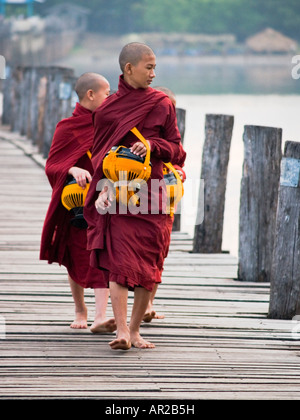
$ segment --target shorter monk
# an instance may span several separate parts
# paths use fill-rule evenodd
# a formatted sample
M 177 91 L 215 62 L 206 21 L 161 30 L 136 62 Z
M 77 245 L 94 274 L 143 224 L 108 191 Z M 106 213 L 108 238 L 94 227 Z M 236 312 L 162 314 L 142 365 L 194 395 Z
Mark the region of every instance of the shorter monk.
M 79 99 L 72 116 L 59 122 L 55 131 L 45 169 L 48 178 L 53 190 L 51 199 L 44 223 L 41 242 L 40 259 L 46 260 L 50 263 L 56 262 L 67 267 L 69 282 L 75 306 L 75 318 L 70 327 L 76 329 L 87 328 L 87 309 L 84 297 L 84 288 L 94 288 L 96 305 L 96 312 L 94 322 L 90 328 L 93 333 L 102 333 L 115 331 L 116 327 L 114 319 L 106 320 L 106 308 L 109 295 L 108 290 L 98 287 L 99 280 L 103 275 L 102 271 L 90 266 L 90 254 L 87 250 L 87 230 L 73 225 L 74 214 L 63 206 L 61 202 L 61 195 L 66 182 L 73 177 L 79 186 L 83 188 L 92 181 L 93 169 L 89 153 L 93 145 L 94 131 L 92 121 L 92 112 L 99 107 L 109 94 L 110 86 L 107 80 L 101 75 L 94 73 L 84 73 L 77 81 L 75 89 Z

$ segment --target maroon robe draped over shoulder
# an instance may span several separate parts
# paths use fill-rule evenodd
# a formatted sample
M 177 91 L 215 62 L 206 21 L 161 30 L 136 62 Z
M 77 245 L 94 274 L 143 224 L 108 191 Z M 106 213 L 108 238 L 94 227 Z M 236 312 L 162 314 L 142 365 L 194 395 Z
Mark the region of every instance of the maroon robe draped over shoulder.
M 45 171 L 52 189 L 52 194 L 51 199 L 45 219 L 41 237 L 40 256 L 40 260 L 46 260 L 50 263 L 56 262 L 66 267 L 72 279 L 84 287 L 95 287 L 99 277 L 103 272 L 89 266 L 90 254 L 86 249 L 87 241 L 86 230 L 77 228 L 69 224 L 73 214 L 64 207 L 61 202 L 61 193 L 68 177 L 68 170 L 73 166 L 77 166 L 87 170 L 93 175 L 93 167 L 87 153 L 92 147 L 94 135 L 94 131 L 92 121 L 92 112 L 77 103 L 72 116 L 61 121 L 57 125 L 54 135 L 46 164 Z
M 121 75 L 118 91 L 106 100 L 93 114 L 94 130 L 95 135 L 92 153 L 92 159 L 94 174 L 84 209 L 84 216 L 88 223 L 88 248 L 91 252 L 91 265 L 105 270 L 106 280 L 102 287 L 107 287 L 110 280 L 131 288 L 142 286 L 149 290 L 153 288 L 154 282 L 160 282 L 160 275 L 163 265 L 166 243 L 169 239 L 168 215 L 163 214 L 161 207 L 158 214 L 120 214 L 117 207 L 117 214 L 99 214 L 95 207 L 95 202 L 98 196 L 97 184 L 103 177 L 102 163 L 106 153 L 114 146 L 119 145 L 130 147 L 139 139 L 130 131 L 133 127 L 137 127 L 146 139 L 150 141 L 152 170 L 151 177 L 148 181 L 150 187 L 151 179 L 163 180 L 163 161 L 170 162 L 183 166 L 186 154 L 182 148 L 180 134 L 177 127 L 175 107 L 166 94 L 151 88 L 143 89 L 135 89 L 126 83 Z M 149 198 L 151 188 L 149 187 Z

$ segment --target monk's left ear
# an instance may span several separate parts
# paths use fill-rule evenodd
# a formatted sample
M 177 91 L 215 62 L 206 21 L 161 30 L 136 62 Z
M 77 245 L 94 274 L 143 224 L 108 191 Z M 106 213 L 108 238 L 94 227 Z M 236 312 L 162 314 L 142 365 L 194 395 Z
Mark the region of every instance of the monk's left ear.
M 91 89 L 90 88 L 87 92 L 87 95 L 88 99 L 93 100 L 94 98 L 94 91 Z
M 128 74 L 131 74 L 132 72 L 132 67 L 131 63 L 126 63 L 125 67 L 124 68 L 124 72 Z

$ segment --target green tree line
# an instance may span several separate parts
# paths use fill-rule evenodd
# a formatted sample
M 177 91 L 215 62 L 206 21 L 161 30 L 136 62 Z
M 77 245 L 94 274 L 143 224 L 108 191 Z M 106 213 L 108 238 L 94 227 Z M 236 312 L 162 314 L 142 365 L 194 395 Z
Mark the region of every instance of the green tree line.
M 72 4 L 87 8 L 91 11 L 89 18 L 89 31 L 110 34 L 121 34 L 137 32 L 166 32 L 219 34 L 230 33 L 235 34 L 237 40 L 242 41 L 247 37 L 267 27 L 271 27 L 295 39 L 300 41 L 300 0 L 294 0 L 158 0 L 88 0 L 73 0 Z M 50 5 L 48 1 L 38 6 L 39 10 L 43 13 Z M 63 0 L 52 0 L 51 5 L 65 3 Z

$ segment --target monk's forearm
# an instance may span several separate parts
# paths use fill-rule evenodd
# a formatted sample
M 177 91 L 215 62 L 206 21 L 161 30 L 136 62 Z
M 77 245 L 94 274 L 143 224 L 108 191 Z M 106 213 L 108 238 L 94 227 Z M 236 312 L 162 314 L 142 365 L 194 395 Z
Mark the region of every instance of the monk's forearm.
M 180 144 L 178 141 L 168 141 L 164 139 L 150 139 L 151 149 L 151 154 L 157 158 L 162 160 L 165 162 L 172 162 L 177 163 L 178 157 L 181 153 L 181 149 Z

